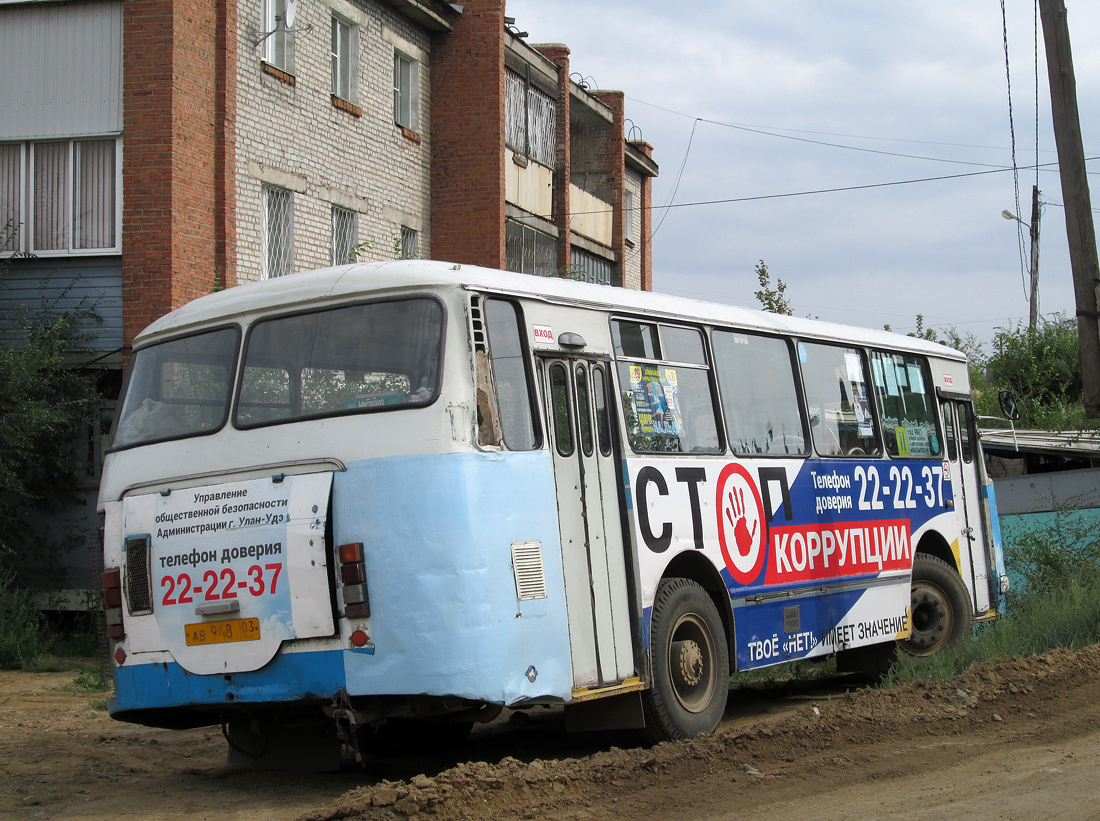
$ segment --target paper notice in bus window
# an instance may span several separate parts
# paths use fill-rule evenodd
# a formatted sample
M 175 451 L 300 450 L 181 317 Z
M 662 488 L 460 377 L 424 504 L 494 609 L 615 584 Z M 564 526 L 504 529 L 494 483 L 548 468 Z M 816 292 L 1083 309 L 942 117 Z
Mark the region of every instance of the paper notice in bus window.
M 883 369 L 883 375 L 886 387 L 887 395 L 896 397 L 899 393 L 895 369 L 891 363 Z
M 908 368 L 909 383 L 911 392 L 919 394 L 924 394 L 925 392 L 921 370 L 920 366 L 910 364 Z
M 922 427 L 910 426 L 896 426 L 894 430 L 897 443 L 897 455 L 903 456 L 924 457 L 932 455 L 933 449 L 929 431 Z
M 859 355 L 852 352 L 846 352 L 845 355 L 846 368 L 849 380 L 855 383 L 863 383 L 863 375 Z
M 676 370 L 659 366 L 641 365 L 631 365 L 631 379 L 632 399 L 640 432 L 644 435 L 679 435 L 682 427 Z
M 929 433 L 925 428 L 919 427 L 907 427 L 906 430 L 908 441 L 909 451 L 909 455 L 917 457 L 924 457 L 929 456 L 933 453 Z

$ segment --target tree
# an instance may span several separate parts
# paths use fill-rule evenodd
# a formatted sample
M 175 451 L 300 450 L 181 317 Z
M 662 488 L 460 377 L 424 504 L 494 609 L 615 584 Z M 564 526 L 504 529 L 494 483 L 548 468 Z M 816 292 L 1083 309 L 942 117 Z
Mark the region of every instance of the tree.
M 918 313 L 916 316 L 916 330 L 907 334 L 908 336 L 934 342 L 939 342 L 940 340 L 936 330 L 930 327 L 925 327 L 923 314 Z
M 764 261 L 760 260 L 755 268 L 761 290 L 754 291 L 754 295 L 765 311 L 783 315 L 793 315 L 793 309 L 786 296 L 787 284 L 777 277 L 775 288 L 771 286 L 770 274 Z
M 992 341 L 993 351 L 987 363 L 988 381 L 998 389 L 1009 389 L 1017 394 L 1021 416 L 1019 426 L 1053 430 L 1064 430 L 1100 427 L 1100 421 L 1086 419 L 1083 402 L 1083 388 L 1076 321 L 1060 314 L 1049 320 L 1041 320 L 1035 329 L 1021 324 L 1011 328 L 999 329 Z
M 72 367 L 72 356 L 83 348 L 89 336 L 80 329 L 80 321 L 91 309 L 60 310 L 55 302 L 43 299 L 38 307 L 22 305 L 0 314 L 0 327 L 6 336 L 0 343 L 0 475 L 0 559 L 30 539 L 28 507 L 49 508 L 69 498 L 82 463 L 74 444 L 97 399 L 95 374 Z M 0 260 L 0 288 L 9 266 Z

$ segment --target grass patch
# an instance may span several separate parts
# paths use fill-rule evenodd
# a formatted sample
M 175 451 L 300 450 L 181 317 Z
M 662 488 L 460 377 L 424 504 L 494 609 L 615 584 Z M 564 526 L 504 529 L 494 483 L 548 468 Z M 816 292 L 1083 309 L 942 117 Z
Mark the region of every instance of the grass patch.
M 98 693 L 110 691 L 113 687 L 112 681 L 108 678 L 104 678 L 102 669 L 98 666 L 82 665 L 79 673 L 70 686 L 75 692 Z
M 1057 648 L 1079 649 L 1100 642 L 1100 571 L 1087 564 L 1062 573 L 1054 582 L 1010 597 L 1006 611 L 998 621 L 976 625 L 973 640 L 957 650 L 945 652 L 929 659 L 918 659 L 899 654 L 898 661 L 884 679 L 884 687 L 907 681 L 943 679 L 961 674 L 976 664 L 1007 656 L 1027 657 Z

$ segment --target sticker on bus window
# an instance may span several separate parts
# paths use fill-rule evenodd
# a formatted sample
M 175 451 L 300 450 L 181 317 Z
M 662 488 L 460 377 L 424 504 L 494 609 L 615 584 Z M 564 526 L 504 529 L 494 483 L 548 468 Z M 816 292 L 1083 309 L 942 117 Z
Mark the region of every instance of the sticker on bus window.
M 676 369 L 653 365 L 632 365 L 630 369 L 631 385 L 631 402 L 641 434 L 651 436 L 658 435 L 679 436 L 682 426 Z

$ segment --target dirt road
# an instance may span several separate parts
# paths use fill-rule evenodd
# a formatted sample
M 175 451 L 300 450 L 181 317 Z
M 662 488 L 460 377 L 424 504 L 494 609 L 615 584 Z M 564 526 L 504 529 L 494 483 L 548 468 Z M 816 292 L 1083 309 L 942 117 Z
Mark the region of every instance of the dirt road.
M 71 690 L 72 674 L 0 673 L 0 815 L 16 818 L 143 819 L 296 819 L 318 821 L 340 818 L 432 820 L 528 818 L 601 820 L 640 817 L 676 820 L 757 818 L 763 813 L 815 819 L 936 818 L 1100 818 L 1100 648 L 1075 653 L 1060 651 L 1026 660 L 1004 659 L 947 682 L 850 692 L 839 682 L 813 692 L 736 693 L 726 721 L 715 736 L 652 748 L 626 748 L 626 738 L 565 735 L 556 716 L 532 720 L 524 730 L 501 724 L 475 735 L 456 757 L 390 761 L 367 770 L 317 775 L 225 770 L 225 745 L 217 728 L 176 733 L 113 723 L 95 703 L 104 697 Z

